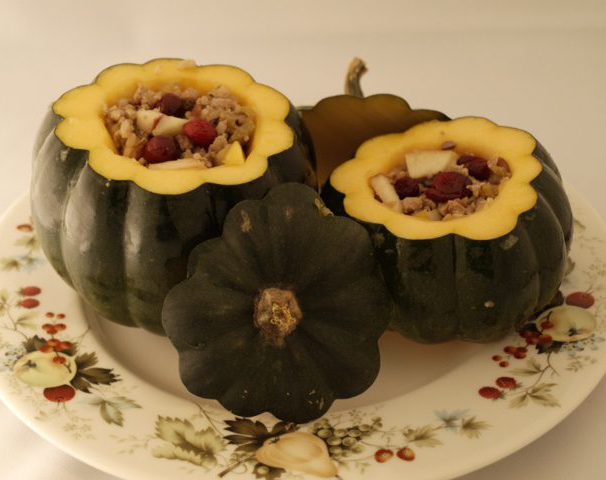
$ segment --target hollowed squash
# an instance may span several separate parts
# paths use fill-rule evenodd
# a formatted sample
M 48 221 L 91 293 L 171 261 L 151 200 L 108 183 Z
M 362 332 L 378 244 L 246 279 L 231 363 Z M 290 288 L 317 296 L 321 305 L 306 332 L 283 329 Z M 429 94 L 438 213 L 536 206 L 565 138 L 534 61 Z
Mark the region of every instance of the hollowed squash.
M 66 93 L 54 103 L 43 125 L 35 147 L 31 196 L 33 220 L 44 251 L 56 271 L 102 316 L 125 325 L 138 326 L 162 334 L 160 314 L 165 293 L 185 276 L 188 253 L 198 242 L 221 234 L 223 220 L 230 208 L 242 199 L 262 197 L 271 187 L 284 182 L 300 182 L 315 185 L 312 160 L 298 114 L 286 97 L 269 87 L 255 82 L 251 76 L 238 68 L 229 66 L 195 66 L 181 60 L 159 59 L 142 65 L 126 64 L 111 67 L 103 71 L 92 84 L 76 88 Z M 239 101 L 255 110 L 256 128 L 244 159 L 205 170 L 190 169 L 167 171 L 146 168 L 135 160 L 118 155 L 103 121 L 104 108 L 133 93 L 139 84 L 158 89 L 168 83 L 177 83 L 204 92 L 221 85 L 226 86 Z

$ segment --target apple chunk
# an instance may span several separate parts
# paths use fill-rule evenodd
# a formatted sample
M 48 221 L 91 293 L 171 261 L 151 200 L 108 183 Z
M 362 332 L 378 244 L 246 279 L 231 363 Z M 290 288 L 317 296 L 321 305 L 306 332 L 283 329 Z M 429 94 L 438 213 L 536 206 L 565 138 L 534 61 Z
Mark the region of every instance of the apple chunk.
M 150 133 L 155 136 L 163 135 L 166 136 L 175 136 L 181 134 L 183 131 L 183 126 L 189 121 L 186 119 L 165 115 L 158 111 L 154 110 L 138 110 L 136 120 L 137 126 L 142 132 Z
M 231 166 L 243 165 L 245 162 L 245 156 L 242 148 L 241 143 L 236 141 L 229 146 L 222 154 L 220 160 L 223 165 L 233 165 Z
M 158 111 L 154 110 L 138 110 L 137 113 L 136 121 L 138 129 L 147 133 L 151 133 L 160 119 L 164 115 Z
M 166 136 L 175 136 L 181 134 L 184 126 L 189 120 L 187 119 L 164 115 L 163 115 L 153 129 L 151 133 L 155 136 L 163 135 Z
M 426 151 L 410 152 L 405 155 L 407 170 L 410 177 L 415 179 L 427 177 L 431 177 L 445 170 L 452 165 L 454 165 L 459 157 L 457 153 L 451 150 L 424 150 Z
M 390 181 L 389 178 L 384 175 L 376 175 L 370 180 L 370 184 L 375 193 L 384 204 L 396 211 L 401 212 L 402 210 L 400 199 L 393 185 Z

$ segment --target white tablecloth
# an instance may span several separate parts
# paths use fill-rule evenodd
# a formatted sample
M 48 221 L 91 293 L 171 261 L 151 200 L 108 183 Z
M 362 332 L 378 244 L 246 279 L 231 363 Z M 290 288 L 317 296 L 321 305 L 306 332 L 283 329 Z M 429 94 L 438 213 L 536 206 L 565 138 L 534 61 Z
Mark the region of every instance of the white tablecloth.
M 162 56 L 192 58 L 201 63 L 231 63 L 249 70 L 258 80 L 271 84 L 289 96 L 296 104 L 308 104 L 341 90 L 344 69 L 352 56 L 364 57 L 371 69 L 364 81 L 366 93 L 391 92 L 405 96 L 413 106 L 435 107 L 452 115 L 481 114 L 503 124 L 519 126 L 533 132 L 552 153 L 568 182 L 581 191 L 606 218 L 606 93 L 606 1 L 513 0 L 371 1 L 195 1 L 17 1 L 0 0 L 0 211 L 4 209 L 28 187 L 31 145 L 39 122 L 49 102 L 70 87 L 87 82 L 103 67 L 121 62 L 139 62 Z M 602 452 L 606 431 L 606 385 L 603 381 L 590 398 L 562 424 L 522 451 L 464 478 L 468 480 L 509 480 L 514 478 L 595 480 L 606 478 L 606 457 Z M 0 405 L 0 479 L 15 479 L 108 480 L 113 478 L 78 462 L 36 436 Z

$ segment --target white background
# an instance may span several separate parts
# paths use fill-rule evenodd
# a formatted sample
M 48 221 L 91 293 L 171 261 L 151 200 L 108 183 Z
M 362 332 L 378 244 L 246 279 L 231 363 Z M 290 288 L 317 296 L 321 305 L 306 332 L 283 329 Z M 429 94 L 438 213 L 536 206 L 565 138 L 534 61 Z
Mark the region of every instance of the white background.
M 606 218 L 606 1 L 514 0 L 384 1 L 269 1 L 167 1 L 0 1 L 0 211 L 28 189 L 31 147 L 36 129 L 49 103 L 65 90 L 88 81 L 104 67 L 121 62 L 141 62 L 161 56 L 191 58 L 201 63 L 228 63 L 243 67 L 259 80 L 280 89 L 297 104 L 308 104 L 341 91 L 344 69 L 353 55 L 365 58 L 370 68 L 363 85 L 366 93 L 391 92 L 406 97 L 413 106 L 438 108 L 453 117 L 470 114 L 487 116 L 497 122 L 529 130 L 549 149 L 569 184 L 579 189 Z M 606 462 L 603 446 L 606 435 L 606 385 L 603 381 L 590 398 L 559 426 L 523 450 L 491 466 L 467 476 L 465 480 L 509 480 L 515 478 L 596 480 L 605 478 Z M 36 436 L 0 405 L 0 478 L 14 479 L 109 480 L 113 478 L 72 459 Z

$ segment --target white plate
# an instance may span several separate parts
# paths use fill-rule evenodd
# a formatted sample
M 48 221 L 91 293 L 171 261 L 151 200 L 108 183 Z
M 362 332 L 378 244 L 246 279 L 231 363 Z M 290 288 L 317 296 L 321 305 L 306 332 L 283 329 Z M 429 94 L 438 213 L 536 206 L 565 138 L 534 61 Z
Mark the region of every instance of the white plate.
M 381 340 L 383 366 L 378 380 L 368 392 L 354 399 L 336 402 L 325 418 L 307 425 L 279 425 L 272 431 L 276 420 L 267 414 L 252 420 L 236 418 L 217 404 L 190 396 L 178 380 L 177 356 L 166 339 L 99 319 L 82 305 L 77 295 L 57 276 L 43 257 L 29 223 L 28 199 L 20 199 L 0 221 L 0 396 L 13 412 L 39 434 L 73 456 L 104 471 L 126 479 L 178 479 L 226 477 L 242 480 L 335 477 L 349 480 L 365 478 L 432 480 L 451 478 L 478 469 L 520 449 L 556 425 L 585 399 L 606 372 L 606 347 L 603 336 L 606 325 L 600 300 L 606 295 L 606 229 L 595 211 L 573 194 L 576 228 L 572 257 L 576 265 L 561 287 L 564 294 L 589 291 L 599 301 L 589 309 L 565 307 L 576 327 L 590 328 L 589 337 L 579 341 L 558 343 L 556 351 L 539 353 L 535 346 L 528 347 L 525 359 L 505 353 L 503 348 L 526 346 L 526 341 L 516 332 L 503 342 L 484 345 L 456 343 L 433 346 L 418 345 L 388 333 Z M 276 459 L 276 449 L 289 454 L 281 459 L 286 469 L 267 468 L 256 460 L 268 432 L 275 434 L 260 451 L 263 458 Z M 41 347 L 54 337 L 48 348 L 64 349 L 65 353 L 26 351 L 25 340 L 30 350 Z

